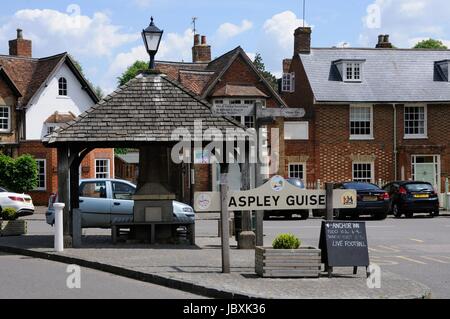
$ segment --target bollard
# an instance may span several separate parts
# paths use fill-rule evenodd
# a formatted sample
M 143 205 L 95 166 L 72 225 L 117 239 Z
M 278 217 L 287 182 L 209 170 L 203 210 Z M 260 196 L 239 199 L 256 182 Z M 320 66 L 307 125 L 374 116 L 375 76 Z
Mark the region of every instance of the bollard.
M 53 206 L 55 210 L 55 227 L 54 248 L 56 252 L 61 252 L 64 250 L 63 237 L 63 210 L 66 204 L 62 203 L 55 203 Z

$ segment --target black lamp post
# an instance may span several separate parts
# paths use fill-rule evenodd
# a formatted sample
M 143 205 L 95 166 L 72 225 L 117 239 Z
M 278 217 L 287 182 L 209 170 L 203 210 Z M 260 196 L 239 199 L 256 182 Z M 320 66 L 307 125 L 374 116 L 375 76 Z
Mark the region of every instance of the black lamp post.
M 142 31 L 142 35 L 145 45 L 147 51 L 150 56 L 150 61 L 149 68 L 154 70 L 155 66 L 155 56 L 159 48 L 163 32 L 163 31 L 156 27 L 153 22 L 153 17 L 151 17 L 151 22 L 149 26 L 145 29 Z

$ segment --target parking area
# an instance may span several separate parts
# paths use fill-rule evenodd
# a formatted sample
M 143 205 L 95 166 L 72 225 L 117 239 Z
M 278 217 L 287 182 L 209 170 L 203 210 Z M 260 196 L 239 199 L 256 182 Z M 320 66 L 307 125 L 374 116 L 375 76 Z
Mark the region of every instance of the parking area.
M 371 262 L 379 265 L 382 269 L 422 282 L 432 289 L 434 298 L 450 298 L 450 214 L 444 213 L 440 217 L 432 218 L 426 215 L 418 215 L 411 219 L 403 218 L 399 219 L 389 216 L 386 220 L 380 221 L 366 220 L 370 258 Z M 274 238 L 281 233 L 293 233 L 302 240 L 302 244 L 318 246 L 320 232 L 321 218 L 285 220 L 281 218 L 274 218 L 264 221 L 264 245 L 270 246 Z M 196 227 L 198 236 L 217 236 L 217 221 L 209 220 L 199 220 Z

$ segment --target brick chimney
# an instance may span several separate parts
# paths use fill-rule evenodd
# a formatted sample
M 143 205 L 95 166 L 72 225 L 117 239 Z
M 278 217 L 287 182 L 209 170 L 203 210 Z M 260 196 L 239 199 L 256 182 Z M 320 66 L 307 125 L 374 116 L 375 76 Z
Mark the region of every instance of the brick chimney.
M 9 43 L 9 55 L 13 56 L 32 57 L 32 41 L 23 39 L 23 32 L 21 29 L 17 29 L 17 38 L 14 40 L 10 40 Z
M 210 62 L 211 60 L 211 46 L 207 45 L 207 43 L 206 36 L 201 36 L 201 43 L 200 40 L 200 35 L 195 33 L 194 38 L 194 45 L 192 48 L 192 55 L 193 61 L 194 63 L 205 62 Z
M 389 39 L 389 35 L 379 35 L 378 38 L 378 42 L 376 46 L 376 48 L 393 48 L 393 46 L 390 42 Z
M 310 27 L 300 27 L 295 30 L 294 35 L 294 55 L 295 55 L 303 53 L 309 54 L 311 50 L 311 34 L 312 32 Z

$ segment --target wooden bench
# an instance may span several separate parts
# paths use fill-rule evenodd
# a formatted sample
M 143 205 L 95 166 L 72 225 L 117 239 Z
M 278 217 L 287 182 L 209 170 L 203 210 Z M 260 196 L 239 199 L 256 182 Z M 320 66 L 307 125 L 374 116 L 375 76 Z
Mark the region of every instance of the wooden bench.
M 173 226 L 172 233 L 175 233 L 175 230 L 180 226 L 185 226 L 187 229 L 187 237 L 191 245 L 195 245 L 195 221 L 189 220 L 185 221 L 169 221 L 147 222 L 113 222 L 111 226 L 111 235 L 113 244 L 117 244 L 117 241 L 120 234 L 120 230 L 124 228 L 130 229 L 132 231 L 137 228 L 142 228 L 150 230 L 150 239 L 149 237 L 150 244 L 155 244 L 156 240 L 155 236 L 156 230 L 157 225 L 168 225 Z

